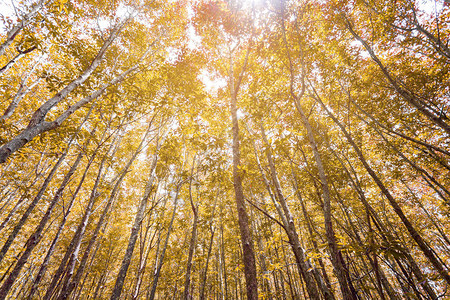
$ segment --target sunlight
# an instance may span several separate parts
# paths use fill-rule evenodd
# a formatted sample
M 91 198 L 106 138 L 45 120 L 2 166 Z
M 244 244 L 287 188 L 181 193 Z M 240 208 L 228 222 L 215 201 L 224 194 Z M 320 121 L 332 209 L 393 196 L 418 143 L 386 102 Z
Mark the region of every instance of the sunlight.
M 204 85 L 207 92 L 211 94 L 216 95 L 219 90 L 227 85 L 227 82 L 225 78 L 217 78 L 213 76 L 213 74 L 204 69 L 204 71 L 203 69 L 198 77 L 202 82 Z

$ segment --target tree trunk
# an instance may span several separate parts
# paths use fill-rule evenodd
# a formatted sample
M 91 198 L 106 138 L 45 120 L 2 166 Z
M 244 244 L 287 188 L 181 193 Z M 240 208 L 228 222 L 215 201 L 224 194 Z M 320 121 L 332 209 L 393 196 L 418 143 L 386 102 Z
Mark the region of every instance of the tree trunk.
M 0 252 L 0 262 L 2 261 L 7 252 L 9 248 L 12 244 L 14 240 L 32 212 L 44 194 L 52 179 L 58 169 L 66 157 L 68 153 L 73 142 L 77 136 L 85 122 L 87 121 L 91 113 L 93 108 L 91 107 L 83 120 L 78 127 L 76 131 L 72 136 L 67 145 L 66 148 L 44 181 L 40 189 L 15 227 L 2 248 Z
M 300 101 L 304 94 L 306 89 L 305 82 L 305 71 L 302 63 L 301 86 L 301 90 L 298 96 L 294 91 L 294 69 L 287 41 L 284 20 L 284 15 L 281 16 L 283 39 L 287 54 L 288 64 L 290 75 L 290 94 L 293 100 L 294 105 L 300 116 L 303 124 L 307 132 L 307 136 L 318 170 L 324 201 L 323 209 L 325 228 L 332 264 L 339 283 L 343 299 L 348 300 L 355 300 L 358 298 L 353 287 L 351 282 L 347 281 L 348 270 L 337 243 L 332 223 L 331 212 L 331 200 L 328 181 L 325 171 L 321 156 L 317 147 L 317 145 L 311 125 L 304 111 Z
M 282 193 L 281 186 L 278 177 L 273 158 L 271 149 L 269 144 L 262 124 L 260 124 L 261 134 L 266 147 L 266 154 L 269 165 L 271 176 L 275 191 L 275 198 L 281 206 L 282 210 L 278 212 L 284 214 L 281 216 L 284 224 L 284 228 L 288 236 L 290 244 L 296 260 L 299 273 L 303 278 L 305 282 L 309 297 L 312 299 L 320 299 L 320 295 L 316 285 L 315 279 L 321 290 L 324 294 L 325 299 L 334 299 L 334 298 L 320 276 L 314 277 L 315 269 L 312 267 L 310 261 L 306 257 L 302 246 L 301 245 L 291 212 Z
M 45 121 L 45 117 L 51 109 L 67 97 L 72 91 L 78 87 L 89 78 L 100 64 L 107 50 L 117 37 L 120 32 L 125 26 L 131 18 L 131 15 L 121 24 L 115 26 L 107 40 L 106 40 L 89 67 L 85 69 L 81 75 L 66 86 L 54 96 L 39 107 L 33 114 L 27 127 L 15 137 L 0 147 L 0 163 L 4 163 L 10 155 L 21 148 L 38 135 L 58 127 L 71 115 L 76 111 L 88 103 L 99 97 L 105 92 L 107 88 L 122 81 L 131 73 L 138 69 L 140 63 L 148 53 L 150 48 L 140 57 L 137 63 L 108 82 L 104 84 L 90 95 L 80 100 L 61 113 L 54 121 Z
M 26 242 L 26 249 L 22 254 L 17 262 L 15 267 L 4 283 L 0 289 L 0 299 L 5 299 L 9 292 L 14 282 L 17 278 L 22 268 L 28 260 L 28 259 L 36 245 L 39 243 L 42 237 L 42 233 L 51 216 L 51 214 L 55 206 L 58 202 L 61 197 L 64 190 L 79 164 L 83 156 L 83 152 L 80 152 L 68 172 L 65 176 L 60 186 L 52 200 L 49 205 L 46 212 L 42 218 L 39 224 L 36 228 L 34 232 Z M 88 168 L 86 168 L 86 174 Z
M 87 247 L 81 260 L 75 278 L 72 279 L 73 274 L 75 267 L 76 261 L 78 261 L 78 254 L 80 250 L 81 244 L 81 237 L 73 253 L 70 261 L 68 265 L 69 266 L 59 299 L 67 299 L 70 295 L 75 287 L 78 283 L 81 278 L 82 273 L 84 269 L 89 253 L 93 245 L 93 242 L 98 234 L 98 232 L 103 224 L 103 222 L 99 222 L 97 225 L 96 230 Z M 91 191 L 90 199 L 87 210 L 91 210 L 94 204 L 94 201 L 101 195 L 97 192 L 99 184 L 102 180 L 104 165 L 108 156 L 108 154 L 115 145 L 115 141 L 110 144 L 105 156 L 102 159 L 99 166 L 96 179 L 93 187 Z M 99 148 L 98 146 L 89 163 L 91 165 Z M 106 129 L 101 139 L 102 141 L 104 138 L 106 133 Z M 88 222 L 89 217 L 84 222 L 86 227 Z M 103 144 L 100 142 L 99 146 Z M 111 154 L 114 155 L 115 151 Z M 82 186 L 80 185 L 77 190 Z M 100 221 L 103 221 L 102 217 Z M 80 234 L 84 236 L 84 233 Z
M 346 27 L 356 40 L 360 42 L 369 53 L 372 59 L 380 68 L 384 75 L 394 88 L 396 92 L 402 96 L 406 101 L 408 103 L 414 107 L 419 111 L 433 123 L 443 129 L 450 136 L 450 125 L 444 121 L 444 118 L 439 113 L 437 114 L 420 99 L 415 95 L 411 92 L 401 87 L 397 81 L 395 80 L 387 69 L 379 59 L 373 50 L 366 41 L 361 38 L 354 30 L 348 19 L 345 18 L 344 22 Z
M 240 161 L 240 145 L 239 128 L 237 112 L 237 93 L 239 89 L 240 80 L 244 72 L 246 63 L 245 63 L 239 80 L 235 88 L 235 80 L 233 74 L 233 62 L 230 58 L 230 105 L 232 120 L 232 128 L 233 142 L 232 146 L 233 160 L 233 183 L 234 187 L 236 204 L 238 213 L 238 220 L 243 251 L 243 259 L 247 290 L 247 296 L 248 300 L 256 300 L 258 299 L 256 267 L 256 261 L 254 252 L 253 241 L 250 229 L 247 211 L 245 205 L 245 198 L 243 193 L 242 178 L 242 173 Z M 248 55 L 247 51 L 246 62 Z
M 192 262 L 197 241 L 197 233 L 198 211 L 198 205 L 196 206 L 193 201 L 192 194 L 192 178 L 193 174 L 192 174 L 194 167 L 194 163 L 193 163 L 190 182 L 189 187 L 189 197 L 192 211 L 194 216 L 191 236 L 190 243 L 188 258 L 186 270 L 185 281 L 184 285 L 183 300 L 187 300 L 194 297 L 191 295 L 189 295 L 190 281 Z
M 211 235 L 209 243 L 207 256 L 205 265 L 204 270 L 202 274 L 201 284 L 200 291 L 199 299 L 202 300 L 206 299 L 205 298 L 205 289 L 207 282 L 207 278 L 209 263 L 212 250 L 213 246 L 213 242 L 215 233 L 215 228 L 212 228 L 211 231 Z
M 118 274 L 114 288 L 113 292 L 110 299 L 112 300 L 116 300 L 120 299 L 125 279 L 131 260 L 139 233 L 140 228 L 146 211 L 148 201 L 153 191 L 153 185 L 155 178 L 154 172 L 158 158 L 158 151 L 160 146 L 159 142 L 153 158 L 150 170 L 150 175 L 145 187 L 144 195 L 142 196 L 136 215 L 133 226 L 131 232 L 128 244 L 125 255 L 122 261 L 121 267 Z
M 175 217 L 178 201 L 179 192 L 183 183 L 184 182 L 182 182 L 178 184 L 175 197 L 174 200 L 172 216 L 168 229 L 164 246 L 163 247 L 156 270 L 150 293 L 148 299 L 152 300 L 154 299 L 156 294 L 156 290 L 164 259 L 165 253 L 168 245 L 169 239 L 172 229 L 173 224 Z
M 421 250 L 441 276 L 449 285 L 450 283 L 450 276 L 449 271 L 442 264 L 439 259 L 432 250 L 422 238 L 420 234 L 417 232 L 404 213 L 400 206 L 380 179 L 376 174 L 374 170 L 370 167 L 361 151 L 345 128 L 340 122 L 328 109 L 317 94 L 317 92 L 315 98 L 321 105 L 327 113 L 341 130 L 344 134 L 347 140 L 353 148 L 364 167 L 369 174 L 386 197 L 397 215 L 398 215 L 404 225 Z
M 24 27 L 28 25 L 34 16 L 38 13 L 45 1 L 41 0 L 35 4 L 28 13 L 20 17 L 20 22 L 14 26 L 7 32 L 5 41 L 0 45 L 0 56 L 4 55 L 5 51 L 9 47 L 16 37 Z

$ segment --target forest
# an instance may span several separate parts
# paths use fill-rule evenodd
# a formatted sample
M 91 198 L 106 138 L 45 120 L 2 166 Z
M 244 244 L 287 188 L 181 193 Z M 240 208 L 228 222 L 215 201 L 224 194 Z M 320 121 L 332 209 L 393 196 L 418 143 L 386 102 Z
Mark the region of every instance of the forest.
M 203 299 L 426 300 L 450 299 L 450 2 L 444 0 L 16 0 L 0 0 L 0 299 Z

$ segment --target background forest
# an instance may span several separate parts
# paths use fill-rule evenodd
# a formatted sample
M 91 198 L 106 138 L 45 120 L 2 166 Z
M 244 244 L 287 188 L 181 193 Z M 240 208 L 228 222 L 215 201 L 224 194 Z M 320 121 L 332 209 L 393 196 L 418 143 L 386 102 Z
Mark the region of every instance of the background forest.
M 450 6 L 447 1 L 399 0 L 262 0 L 230 1 L 160 0 L 27 0 L 0 3 L 1 28 L 0 37 L 0 299 L 392 299 L 450 299 L 450 45 Z

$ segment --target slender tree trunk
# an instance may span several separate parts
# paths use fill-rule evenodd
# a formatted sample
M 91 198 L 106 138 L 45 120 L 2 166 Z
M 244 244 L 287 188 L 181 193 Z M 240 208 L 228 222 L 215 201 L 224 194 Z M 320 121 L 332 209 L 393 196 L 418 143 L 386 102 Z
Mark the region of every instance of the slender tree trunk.
M 263 275 L 264 284 L 263 288 L 267 294 L 267 299 L 271 300 L 273 299 L 272 292 L 270 286 L 270 281 L 268 276 L 270 273 L 267 268 L 266 258 L 265 251 L 264 242 L 262 237 L 261 234 L 257 234 L 256 238 L 260 252 L 259 258 L 260 260 L 261 268 L 261 272 Z M 258 225 L 255 227 L 261 229 L 261 225 L 257 223 Z
M 280 212 L 284 224 L 284 228 L 288 236 L 290 244 L 296 260 L 299 273 L 303 278 L 305 282 L 310 299 L 320 299 L 320 295 L 315 280 L 316 279 L 317 283 L 324 294 L 325 299 L 334 299 L 333 295 L 330 292 L 320 276 L 315 277 L 314 275 L 315 271 L 306 257 L 302 246 L 301 245 L 291 212 L 282 193 L 281 188 L 271 150 L 262 124 L 260 124 L 261 132 L 266 148 L 266 154 L 275 191 L 275 196 L 282 209 Z
M 98 180 L 96 180 L 97 185 L 95 185 L 91 193 L 88 204 L 82 219 L 77 229 L 77 231 L 73 239 L 73 248 L 70 250 L 71 254 L 68 262 L 66 268 L 65 275 L 63 278 L 62 285 L 60 294 L 57 299 L 66 299 L 71 292 L 73 290 L 68 286 L 72 278 L 78 258 L 81 247 L 81 244 L 87 228 L 93 209 L 95 202 L 99 195 L 97 192 Z M 101 170 L 99 170 L 98 179 L 101 175 Z
M 311 241 L 316 252 L 319 253 L 318 245 L 315 239 L 310 218 L 307 211 L 302 197 L 299 189 L 297 179 L 293 170 L 292 170 L 293 186 L 295 194 L 296 194 L 300 204 L 304 218 L 306 222 Z M 334 297 L 333 290 L 331 285 L 330 280 L 326 271 L 324 263 L 321 257 L 318 257 L 318 261 L 322 271 L 322 275 L 329 293 Z M 315 268 L 313 271 L 318 272 Z M 318 278 L 318 275 L 314 277 Z M 292 168 L 292 164 L 291 167 Z
M 68 153 L 73 142 L 81 130 L 83 125 L 88 119 L 92 113 L 93 107 L 91 107 L 83 120 L 78 127 L 76 131 L 72 136 L 67 145 L 66 148 L 44 181 L 41 187 L 36 195 L 19 221 L 16 225 L 6 241 L 0 252 L 0 262 L 1 262 L 12 244 L 14 240 L 32 212 L 41 199 L 58 169 L 62 163 L 65 159 Z
M 140 248 L 140 256 L 135 285 L 133 289 L 132 298 L 134 300 L 138 299 L 143 281 L 143 277 L 146 269 L 147 263 L 152 246 L 153 241 L 158 231 L 155 230 L 150 241 L 147 241 L 148 233 L 152 225 L 150 218 L 149 217 L 148 222 L 145 230 L 146 230 L 144 237 L 141 235 L 140 239 L 141 243 Z M 148 243 L 147 250 L 145 245 Z M 156 192 L 154 195 L 156 198 Z M 154 189 L 157 190 L 157 187 Z
M 419 111 L 433 123 L 443 129 L 450 136 L 450 125 L 444 120 L 448 119 L 444 116 L 443 118 L 439 113 L 434 112 L 426 103 L 411 92 L 402 88 L 398 82 L 391 74 L 379 59 L 373 50 L 366 41 L 361 38 L 354 30 L 352 26 L 346 17 L 344 21 L 346 27 L 356 40 L 360 42 L 369 53 L 372 59 L 380 68 L 384 75 L 394 88 L 397 93 L 401 95 L 406 101 L 408 103 L 414 107 Z
M 351 185 L 356 191 L 366 211 L 366 215 L 368 216 L 368 220 L 369 230 L 371 229 L 370 222 L 370 218 L 374 220 L 374 224 L 378 227 L 376 228 L 381 228 L 381 222 L 378 217 L 376 212 L 370 205 L 366 199 L 360 183 L 357 176 L 355 171 L 350 164 L 350 167 L 356 179 L 353 179 L 350 173 L 339 156 L 330 148 L 333 152 L 335 156 L 338 160 L 350 180 Z M 373 258 L 370 257 L 369 253 L 367 253 L 367 256 L 376 273 L 377 280 L 380 280 L 390 299 L 394 300 L 398 298 L 398 294 L 394 290 L 381 268 L 378 267 L 377 261 L 378 257 L 375 251 L 373 251 Z M 357 242 L 361 244 L 362 242 L 359 236 L 355 230 L 354 230 Z M 372 237 L 371 243 L 374 243 L 373 236 Z M 373 231 L 371 235 L 375 234 Z
M 223 233 L 223 224 L 221 219 L 220 233 L 221 233 L 220 239 L 221 251 L 222 270 L 224 278 L 224 285 L 225 295 L 225 299 L 228 299 L 228 279 L 226 266 L 225 253 L 225 249 Z
M 178 201 L 179 196 L 179 192 L 183 183 L 182 181 L 181 183 L 179 183 L 177 188 L 176 193 L 174 200 L 172 216 L 168 229 L 164 246 L 163 247 L 156 270 L 150 293 L 148 299 L 152 300 L 154 299 L 156 294 L 156 290 L 164 259 L 165 253 L 167 249 L 168 244 L 170 235 L 171 233 L 173 224 L 175 217 Z
M 82 229 L 83 222 L 82 224 L 81 222 L 74 236 L 57 270 L 54 274 L 51 282 L 47 289 L 46 296 L 45 294 L 44 299 L 50 299 L 54 292 L 54 291 L 64 272 L 67 262 L 71 256 L 78 239 L 79 233 Z M 128 171 L 134 161 L 142 150 L 143 145 L 147 138 L 150 131 L 150 126 L 149 126 L 140 143 L 129 160 L 126 165 L 121 172 L 117 181 L 112 191 L 104 212 L 107 212 L 113 203 L 115 196 L 119 190 L 120 186 Z M 96 189 L 91 192 L 91 200 L 96 193 Z M 85 213 L 83 218 L 86 217 L 90 210 L 88 208 Z M 104 219 L 107 215 L 102 216 Z
M 16 225 L 6 241 L 0 252 L 0 262 L 1 262 L 12 244 L 14 240 L 32 212 L 41 199 L 58 169 L 62 163 L 65 159 L 68 153 L 73 142 L 80 131 L 82 127 L 89 117 L 92 111 L 92 107 L 78 127 L 75 134 L 73 134 L 67 145 L 67 147 L 53 167 L 52 169 L 44 181 L 41 187 L 36 195 L 19 221 Z
M 405 161 L 416 171 L 417 171 L 433 190 L 441 197 L 443 201 L 450 205 L 450 200 L 446 197 L 450 196 L 450 191 L 425 170 L 409 159 L 393 144 L 388 140 L 380 130 L 366 121 L 366 120 L 362 119 L 364 123 L 368 124 L 371 127 L 375 130 L 386 143 L 388 145 Z M 439 189 L 434 186 L 431 182 L 438 186 Z M 446 196 L 442 193 L 443 192 L 448 195 Z
M 110 269 L 109 266 L 112 256 L 113 247 L 110 245 L 109 249 L 110 249 L 108 257 L 98 284 L 97 285 L 94 293 L 93 298 L 95 300 L 99 298 L 98 295 L 101 294 L 102 290 L 104 287 L 107 280 L 108 276 L 111 271 L 111 267 Z
M 76 170 L 83 156 L 83 152 L 80 152 L 77 157 L 75 161 L 68 172 L 65 176 L 60 186 L 52 200 L 49 205 L 46 212 L 42 218 L 39 224 L 36 228 L 34 232 L 26 242 L 26 249 L 22 254 L 17 262 L 15 267 L 4 283 L 0 289 L 0 299 L 5 299 L 12 286 L 14 282 L 18 277 L 21 270 L 27 261 L 32 252 L 35 247 L 40 241 L 42 237 L 42 233 L 51 216 L 51 214 L 55 206 L 58 202 L 61 197 L 64 190 L 69 182 L 70 179 Z
M 108 82 L 104 84 L 98 89 L 88 96 L 78 101 L 60 114 L 54 121 L 45 121 L 45 118 L 49 111 L 68 96 L 71 92 L 81 85 L 91 76 L 100 64 L 109 47 L 114 41 L 132 17 L 130 15 L 124 22 L 115 26 L 108 38 L 104 43 L 91 64 L 74 80 L 66 86 L 54 96 L 41 105 L 33 114 L 27 127 L 15 137 L 0 147 L 0 163 L 4 163 L 10 155 L 21 148 L 37 136 L 47 131 L 52 130 L 58 127 L 71 115 L 85 105 L 96 99 L 104 93 L 107 88 L 121 82 L 130 74 L 137 70 L 141 61 L 147 56 L 150 48 L 140 57 L 137 63 Z
M 4 55 L 4 54 L 6 50 L 11 44 L 12 43 L 23 28 L 26 27 L 39 11 L 44 3 L 46 1 L 42 0 L 41 0 L 35 4 L 28 13 L 27 13 L 20 18 L 20 22 L 14 26 L 7 32 L 5 41 L 1 44 L 0 45 L 0 56 Z
M 317 94 L 315 91 L 315 98 L 321 105 L 327 113 L 341 130 L 344 134 L 347 140 L 353 148 L 364 167 L 369 174 L 386 197 L 397 215 L 398 215 L 404 225 L 421 250 L 441 276 L 450 285 L 450 276 L 449 271 L 442 264 L 439 259 L 417 231 L 406 216 L 400 206 L 375 172 L 369 165 L 361 151 L 345 128 L 340 122 L 328 109 Z
M 256 262 L 253 244 L 253 240 L 249 224 L 248 216 L 245 205 L 245 198 L 243 193 L 242 178 L 242 173 L 240 159 L 240 143 L 239 128 L 237 112 L 237 96 L 247 64 L 250 48 L 248 47 L 244 64 L 236 82 L 234 76 L 234 69 L 232 55 L 230 53 L 229 74 L 230 106 L 232 121 L 232 132 L 233 140 L 232 144 L 233 162 L 233 182 L 235 194 L 235 198 L 238 215 L 238 221 L 243 252 L 244 273 L 245 273 L 248 300 L 258 300 L 258 289 L 256 269 Z
M 0 68 L 0 75 L 5 72 L 13 66 L 20 58 L 33 51 L 37 49 L 37 47 L 35 46 L 31 46 L 31 47 L 22 51 L 18 51 L 20 52 L 13 58 L 7 62 L 4 66 Z M 1 121 L 1 117 L 0 119 Z
M 34 209 L 41 199 L 46 190 L 54 176 L 56 172 L 66 157 L 70 144 L 64 153 L 63 153 L 55 164 L 45 180 L 37 194 L 29 205 L 19 221 L 16 225 L 3 246 L 0 252 L 0 262 L 2 261 L 10 247 L 30 215 Z
M 125 255 L 122 261 L 122 264 L 117 277 L 113 292 L 110 299 L 112 300 L 116 300 L 120 299 L 127 272 L 129 267 L 141 226 L 146 210 L 148 201 L 153 191 L 155 177 L 154 173 L 156 165 L 158 158 L 159 143 L 157 143 L 157 148 L 154 155 L 153 160 L 151 165 L 149 178 L 145 187 L 144 195 L 142 197 L 138 208 L 133 226 L 131 232 L 128 244 Z
M 450 156 L 450 152 L 446 150 L 431 144 L 421 141 L 394 130 L 382 124 L 377 120 L 376 121 L 375 117 L 362 108 L 353 98 L 348 90 L 346 89 L 341 85 L 341 88 L 346 95 L 348 96 L 348 100 L 359 110 L 371 120 L 378 126 L 392 135 L 393 134 L 418 145 L 420 145 L 428 149 L 429 150 L 434 150 L 441 153 L 447 155 L 445 156 Z
M 205 265 L 204 270 L 202 274 L 201 284 L 200 291 L 199 299 L 202 300 L 206 299 L 205 298 L 205 289 L 207 282 L 207 278 L 209 263 L 212 250 L 213 246 L 213 242 L 215 233 L 215 228 L 212 228 L 211 231 L 211 235 L 209 243 L 207 256 Z
M 196 206 L 193 201 L 192 194 L 192 178 L 193 174 L 192 174 L 194 167 L 194 163 L 193 163 L 190 182 L 189 187 L 189 197 L 192 211 L 194 216 L 191 237 L 189 251 L 187 264 L 186 271 L 184 287 L 183 298 L 184 300 L 188 300 L 189 298 L 193 298 L 193 296 L 189 294 L 191 270 L 192 266 L 192 262 L 197 241 L 197 233 L 198 211 L 198 205 Z
M 68 270 L 62 289 L 59 299 L 67 299 L 70 295 L 78 283 L 81 278 L 82 273 L 85 267 L 89 253 L 92 248 L 95 238 L 98 234 L 100 229 L 103 225 L 103 219 L 101 218 L 100 222 L 98 223 L 94 234 L 85 250 L 84 254 L 81 260 L 76 274 L 74 278 L 72 279 L 75 267 L 76 261 L 78 261 L 78 254 L 80 250 L 81 244 L 81 237 L 78 243 L 74 250 L 70 261 L 68 265 Z M 94 185 L 91 191 L 90 200 L 88 204 L 88 211 L 92 210 L 95 201 L 100 195 L 97 190 L 99 185 L 102 180 L 104 167 L 108 154 L 115 145 L 115 140 L 110 145 L 105 155 L 102 159 L 100 163 Z M 97 152 L 98 148 L 97 148 L 89 162 L 90 165 L 93 161 Z M 89 220 L 89 215 L 83 223 L 86 227 Z M 106 130 L 101 139 L 102 140 L 105 138 Z M 81 236 L 85 234 L 82 232 Z M 111 154 L 114 155 L 115 151 Z M 81 186 L 81 182 L 80 185 L 77 191 Z M 98 144 L 101 145 L 102 143 Z
M 8 107 L 6 109 L 3 114 L 0 118 L 0 122 L 5 120 L 12 116 L 14 112 L 19 105 L 21 101 L 29 91 L 33 89 L 34 87 L 40 83 L 41 79 L 41 78 L 36 79 L 31 85 L 27 86 L 27 82 L 29 78 L 38 64 L 39 64 L 40 59 L 39 59 L 23 78 L 20 84 L 19 88 L 17 92 L 14 96 Z
M 16 213 L 26 202 L 26 201 L 28 194 L 29 193 L 25 192 L 23 194 L 18 200 L 14 206 L 0 225 L 0 232 L 5 228 L 10 221 L 11 219 Z M 36 176 L 35 180 L 30 185 L 27 189 L 31 188 L 37 181 L 39 178 L 39 176 Z M 6 210 L 5 208 L 6 204 L 1 208 L 0 207 L 0 211 L 2 211 Z M 16 194 L 14 193 L 17 192 L 17 188 L 16 191 L 12 194 Z M 9 200 L 6 201 L 9 202 Z
M 416 201 L 415 202 L 422 210 L 426 215 L 428 219 L 433 225 L 439 233 L 446 244 L 445 246 L 450 248 L 450 240 L 449 238 L 436 221 L 434 217 L 428 211 L 417 197 L 416 195 L 411 189 L 407 183 L 403 180 L 400 181 L 403 183 L 410 193 L 412 198 Z
M 298 96 L 294 91 L 294 68 L 291 57 L 286 36 L 284 20 L 284 12 L 282 12 L 281 23 L 284 44 L 287 52 L 287 57 L 289 65 L 290 79 L 290 94 L 293 100 L 294 105 L 300 116 L 303 124 L 307 132 L 307 136 L 310 147 L 311 147 L 318 171 L 324 200 L 323 210 L 326 235 L 332 263 L 335 273 L 339 283 L 343 299 L 348 300 L 356 300 L 358 297 L 352 285 L 352 283 L 347 280 L 347 275 L 349 271 L 346 266 L 341 252 L 338 247 L 332 223 L 331 210 L 331 200 L 328 181 L 325 171 L 321 156 L 319 152 L 311 125 L 304 111 L 300 101 L 304 94 L 306 89 L 305 82 L 305 71 L 302 58 L 301 90 Z
M 309 143 L 313 151 L 313 153 L 319 173 L 319 177 L 321 182 L 324 202 L 323 208 L 325 224 L 326 235 L 331 256 L 331 260 L 337 277 L 339 282 L 343 298 L 346 299 L 356 300 L 357 296 L 354 291 L 354 289 L 351 285 L 351 283 L 346 280 L 348 270 L 347 269 L 340 250 L 337 243 L 332 223 L 331 212 L 331 200 L 328 181 L 322 161 L 321 157 L 318 150 L 315 138 L 313 134 L 312 128 L 300 104 L 299 100 L 292 91 L 292 95 L 296 107 L 300 115 L 307 132 Z

